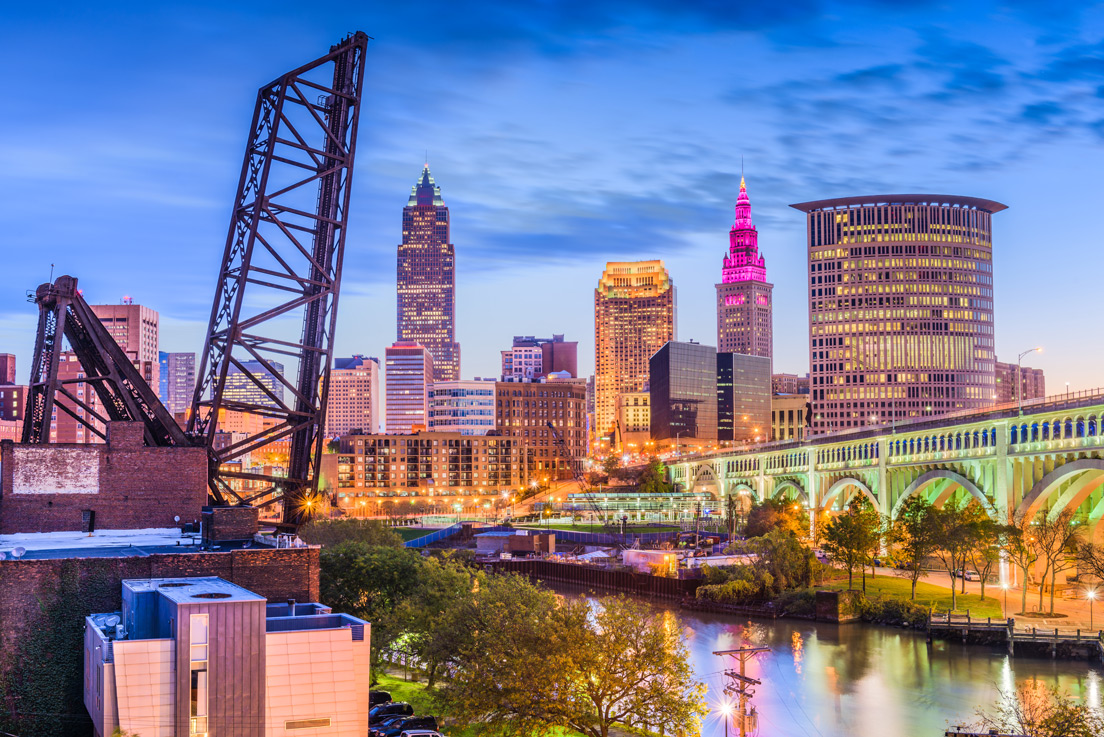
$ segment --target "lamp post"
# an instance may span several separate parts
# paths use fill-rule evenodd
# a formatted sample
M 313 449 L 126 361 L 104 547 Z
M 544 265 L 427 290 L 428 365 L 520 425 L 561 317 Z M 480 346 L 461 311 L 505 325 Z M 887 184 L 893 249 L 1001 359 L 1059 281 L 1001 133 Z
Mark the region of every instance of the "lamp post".
M 1090 619 L 1090 630 L 1094 629 L 1093 628 L 1093 603 L 1095 599 L 1096 593 L 1096 589 L 1095 588 L 1087 590 L 1086 594 L 1089 601 Z
M 731 716 L 732 711 L 731 704 L 727 701 L 722 704 L 721 709 L 722 713 L 724 717 L 725 733 L 725 737 L 728 737 L 728 729 L 729 723 Z
M 1004 593 L 1004 604 L 1002 610 L 1002 614 L 1005 619 L 1007 619 L 1007 606 L 1008 584 L 1005 582 L 1000 585 Z
M 681 435 L 684 431 L 680 431 L 676 434 L 676 438 L 675 453 L 676 457 L 680 457 L 679 446 L 679 439 Z
M 1022 358 L 1030 353 L 1043 351 L 1041 347 L 1036 347 L 1022 352 L 1018 355 L 1017 362 L 1017 370 L 1015 379 L 1016 385 L 1016 392 L 1019 416 L 1023 416 L 1022 405 Z

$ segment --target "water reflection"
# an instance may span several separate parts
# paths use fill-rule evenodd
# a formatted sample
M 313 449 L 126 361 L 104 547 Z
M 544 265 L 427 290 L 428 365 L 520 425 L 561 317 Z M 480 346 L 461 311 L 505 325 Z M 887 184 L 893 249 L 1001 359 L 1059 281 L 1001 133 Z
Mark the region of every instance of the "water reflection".
M 712 652 L 749 645 L 767 645 L 772 651 L 747 662 L 747 675 L 762 680 L 755 697 L 762 737 L 839 737 L 857 735 L 906 735 L 910 737 L 940 737 L 949 725 L 973 722 L 978 705 L 993 706 L 1000 690 L 1008 691 L 1031 679 L 1045 687 L 1058 686 L 1099 709 L 1102 705 L 1101 671 L 1096 663 L 1008 657 L 1003 651 L 944 642 L 928 645 L 922 633 L 856 624 L 835 625 L 783 620 L 746 622 L 740 619 L 664 608 L 665 621 L 681 627 L 697 675 L 709 687 L 708 703 L 718 711 L 707 718 L 702 737 L 721 737 L 725 726 L 719 710 L 725 699 L 723 670 L 731 665 L 731 659 L 714 656 Z

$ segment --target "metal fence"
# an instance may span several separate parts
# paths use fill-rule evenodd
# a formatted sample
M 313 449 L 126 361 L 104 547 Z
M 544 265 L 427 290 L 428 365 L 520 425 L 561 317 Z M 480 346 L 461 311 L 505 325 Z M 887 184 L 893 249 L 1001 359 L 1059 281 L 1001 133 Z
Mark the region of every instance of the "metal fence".
M 439 541 L 457 534 L 462 530 L 462 524 L 455 524 L 412 540 L 405 541 L 404 546 L 407 548 L 422 548 Z

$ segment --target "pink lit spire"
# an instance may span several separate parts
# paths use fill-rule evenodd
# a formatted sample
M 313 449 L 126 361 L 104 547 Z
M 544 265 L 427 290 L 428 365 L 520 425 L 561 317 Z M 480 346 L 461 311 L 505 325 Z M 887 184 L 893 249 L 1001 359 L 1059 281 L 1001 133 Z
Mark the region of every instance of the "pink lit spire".
M 729 254 L 723 259 L 722 283 L 732 283 L 746 281 L 766 282 L 765 261 L 758 253 L 758 234 L 751 217 L 751 205 L 747 194 L 745 181 L 742 175 L 739 194 L 735 208 L 735 221 L 730 233 L 730 241 Z

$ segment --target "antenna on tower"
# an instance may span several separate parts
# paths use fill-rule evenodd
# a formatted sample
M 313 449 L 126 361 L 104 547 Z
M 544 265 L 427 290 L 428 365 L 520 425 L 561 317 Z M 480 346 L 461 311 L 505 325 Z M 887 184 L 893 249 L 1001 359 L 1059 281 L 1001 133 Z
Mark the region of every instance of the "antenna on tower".
M 55 266 L 52 262 L 51 265 L 49 283 L 53 284 L 53 278 L 54 268 Z
M 744 158 L 742 154 L 741 159 L 741 177 L 743 180 L 744 176 Z

